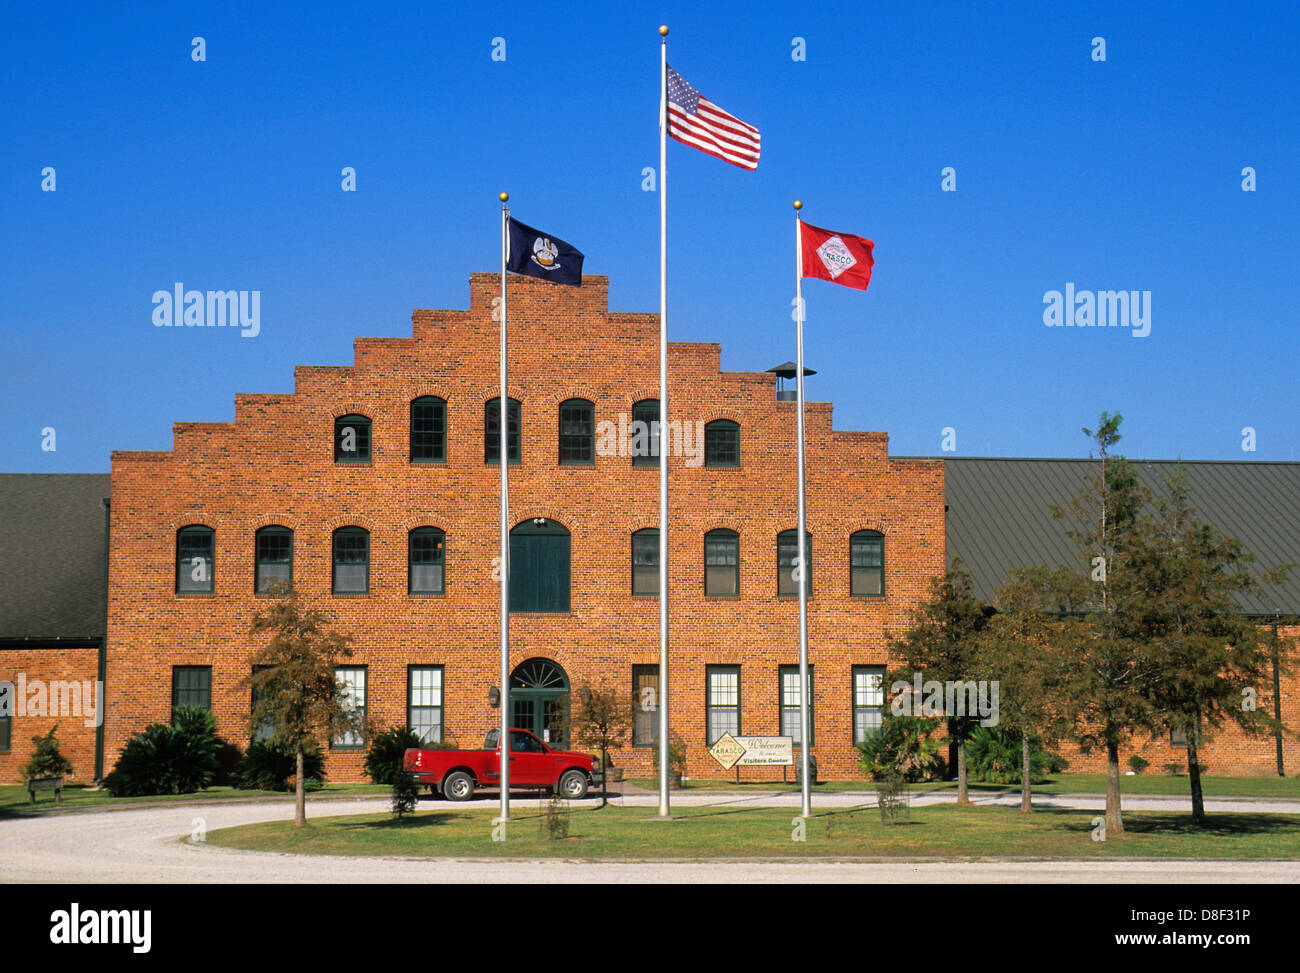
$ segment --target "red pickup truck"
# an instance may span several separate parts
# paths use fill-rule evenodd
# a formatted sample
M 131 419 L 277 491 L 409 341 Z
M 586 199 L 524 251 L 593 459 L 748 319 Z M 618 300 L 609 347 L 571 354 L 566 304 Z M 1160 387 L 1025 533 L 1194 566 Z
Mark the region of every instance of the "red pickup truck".
M 599 762 L 589 754 L 553 749 L 525 729 L 511 729 L 510 788 L 554 790 L 567 800 L 584 798 L 589 787 L 600 780 Z M 482 750 L 407 749 L 404 753 L 404 767 L 415 776 L 417 783 L 429 785 L 434 793 L 442 793 L 451 800 L 462 801 L 471 799 L 477 787 L 500 787 L 500 748 L 498 744 L 499 730 L 491 730 Z

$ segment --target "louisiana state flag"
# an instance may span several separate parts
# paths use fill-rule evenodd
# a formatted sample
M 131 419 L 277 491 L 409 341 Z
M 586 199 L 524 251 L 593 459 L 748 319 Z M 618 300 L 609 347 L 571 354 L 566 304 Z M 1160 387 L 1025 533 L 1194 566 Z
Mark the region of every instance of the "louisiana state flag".
M 584 255 L 571 245 L 564 241 L 509 218 L 508 223 L 508 244 L 506 266 L 509 271 L 572 286 L 581 286 Z

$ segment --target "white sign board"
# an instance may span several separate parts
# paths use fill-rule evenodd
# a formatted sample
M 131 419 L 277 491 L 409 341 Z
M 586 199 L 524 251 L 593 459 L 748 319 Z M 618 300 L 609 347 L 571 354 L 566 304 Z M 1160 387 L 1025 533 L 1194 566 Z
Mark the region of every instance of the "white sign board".
M 746 750 L 735 763 L 740 766 L 764 766 L 793 765 L 793 738 L 789 736 L 766 737 L 758 736 L 742 736 L 733 738 Z

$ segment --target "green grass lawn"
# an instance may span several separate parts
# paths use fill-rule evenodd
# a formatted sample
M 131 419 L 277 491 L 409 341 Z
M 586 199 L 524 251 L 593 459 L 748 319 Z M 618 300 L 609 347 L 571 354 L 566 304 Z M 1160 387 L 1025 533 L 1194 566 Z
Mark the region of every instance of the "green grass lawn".
M 105 790 L 94 791 L 81 784 L 68 784 L 63 789 L 57 810 L 72 810 L 102 808 L 122 809 L 164 803 L 221 799 L 241 799 L 275 797 L 292 798 L 290 793 L 257 790 L 242 790 L 227 786 L 211 787 L 192 794 L 147 796 L 134 798 L 114 797 Z M 40 792 L 34 805 L 29 803 L 29 795 L 25 784 L 12 785 L 0 785 L 0 818 L 42 814 L 56 810 L 53 792 Z M 385 795 L 392 793 L 390 787 L 368 784 L 326 784 L 322 789 L 308 792 L 308 796 L 333 797 L 359 796 L 368 794 Z
M 1207 776 L 1202 778 L 1203 794 L 1208 797 L 1222 796 L 1266 798 L 1287 797 L 1300 799 L 1300 777 L 1219 777 Z M 1147 774 L 1121 777 L 1121 794 L 1190 796 L 1189 777 Z M 1104 774 L 1056 774 L 1045 783 L 1033 785 L 1034 794 L 1106 794 L 1106 778 Z M 683 791 L 709 791 L 756 792 L 763 791 L 798 792 L 797 784 L 777 781 L 737 783 L 733 780 L 690 780 L 684 782 Z M 816 784 L 813 793 L 855 791 L 873 793 L 873 783 L 863 779 L 854 781 L 830 781 Z M 1019 793 L 1020 784 L 1006 785 L 970 781 L 971 793 Z M 956 789 L 955 781 L 930 781 L 910 785 L 912 793 L 920 793 Z M 637 778 L 628 782 L 647 790 L 657 791 L 658 780 Z
M 1011 808 L 942 806 L 910 809 L 899 823 L 885 826 L 877 809 L 820 814 L 807 822 L 802 841 L 794 840 L 799 822 L 789 809 L 679 808 L 672 822 L 654 821 L 650 808 L 576 808 L 568 814 L 569 837 L 553 839 L 546 833 L 544 803 L 518 801 L 511 807 L 518 820 L 506 825 L 506 841 L 492 841 L 494 810 L 423 805 L 417 815 L 399 822 L 386 815 L 356 815 L 309 819 L 309 827 L 297 830 L 290 819 L 210 831 L 208 843 L 238 849 L 305 854 L 419 857 L 636 859 L 795 857 L 942 858 L 995 856 L 1100 859 L 1121 857 L 1300 860 L 1300 815 L 1213 814 L 1205 828 L 1193 828 L 1189 814 L 1126 813 L 1127 833 L 1103 842 L 1092 840 L 1094 811 L 1039 811 L 1026 816 Z

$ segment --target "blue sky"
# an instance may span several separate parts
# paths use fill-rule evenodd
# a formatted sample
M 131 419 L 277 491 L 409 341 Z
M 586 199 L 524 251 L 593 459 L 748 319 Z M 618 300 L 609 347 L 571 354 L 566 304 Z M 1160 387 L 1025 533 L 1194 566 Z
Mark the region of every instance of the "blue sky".
M 583 249 L 587 272 L 609 274 L 613 310 L 658 310 L 658 196 L 642 190 L 642 167 L 658 165 L 658 23 L 671 25 L 669 60 L 705 96 L 762 130 L 763 156 L 751 174 L 673 142 L 669 147 L 669 338 L 722 343 L 724 369 L 761 370 L 794 356 L 792 198 L 803 198 L 808 222 L 873 238 L 877 266 L 867 293 L 807 281 L 809 398 L 834 401 L 837 428 L 888 430 L 893 454 L 941 454 L 942 429 L 956 429 L 956 455 L 1086 456 L 1082 432 L 1104 408 L 1125 414 L 1123 449 L 1148 458 L 1292 460 L 1300 444 L 1297 227 L 1300 223 L 1300 14 L 1294 4 L 759 4 L 535 4 L 503 9 L 317 3 L 268 11 L 256 4 L 10 6 L 0 47 L 0 250 L 4 271 L 0 399 L 10 438 L 0 468 L 10 472 L 107 471 L 110 449 L 170 449 L 172 421 L 232 419 L 235 392 L 290 391 L 295 364 L 350 364 L 356 335 L 408 335 L 412 307 L 467 307 L 469 274 L 499 263 L 499 190 L 510 190 L 514 215 Z M 151 295 L 176 283 L 261 291 L 261 334 L 153 327 Z M 1082 289 L 1151 291 L 1151 331 L 1044 327 L 1043 297 L 1070 282 Z M 356 167 L 357 192 L 340 191 L 342 167 Z M 206 62 L 190 59 L 193 36 L 206 39 Z M 956 169 L 956 192 L 941 191 L 943 167 Z M 56 429 L 56 451 L 42 451 L 42 428 Z M 41 191 L 44 167 L 55 167 L 56 191 Z M 1106 61 L 1092 60 L 1093 37 L 1105 37 Z M 1256 170 L 1257 191 L 1242 191 L 1244 167 Z M 1241 450 L 1245 426 L 1256 430 L 1256 451 Z M 792 59 L 794 37 L 804 38 L 806 61 Z M 495 37 L 505 39 L 505 61 L 491 59 Z

